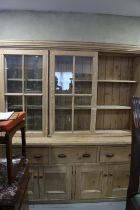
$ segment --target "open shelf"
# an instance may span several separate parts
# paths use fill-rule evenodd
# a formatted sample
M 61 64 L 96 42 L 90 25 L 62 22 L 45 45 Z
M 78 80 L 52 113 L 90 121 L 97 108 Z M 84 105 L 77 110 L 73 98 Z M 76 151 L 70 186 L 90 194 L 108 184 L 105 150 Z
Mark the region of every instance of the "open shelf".
M 98 82 L 109 83 L 137 83 L 137 81 L 131 80 L 112 80 L 106 79 L 108 80 L 98 80 Z
M 126 110 L 127 109 L 131 109 L 130 106 L 126 106 L 114 105 L 97 105 L 97 109 L 102 110 L 107 110 L 112 109 L 110 110 L 119 109 L 121 110 L 124 109 Z

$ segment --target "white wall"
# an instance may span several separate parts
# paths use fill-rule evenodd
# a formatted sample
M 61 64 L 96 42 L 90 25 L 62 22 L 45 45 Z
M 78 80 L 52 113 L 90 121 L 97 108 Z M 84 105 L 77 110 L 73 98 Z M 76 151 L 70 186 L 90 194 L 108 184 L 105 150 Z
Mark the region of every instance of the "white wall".
M 0 11 L 0 40 L 36 40 L 69 41 L 77 41 L 94 42 L 117 43 L 140 45 L 140 18 L 132 17 L 105 15 L 84 14 L 80 13 L 47 13 L 43 12 L 21 11 Z

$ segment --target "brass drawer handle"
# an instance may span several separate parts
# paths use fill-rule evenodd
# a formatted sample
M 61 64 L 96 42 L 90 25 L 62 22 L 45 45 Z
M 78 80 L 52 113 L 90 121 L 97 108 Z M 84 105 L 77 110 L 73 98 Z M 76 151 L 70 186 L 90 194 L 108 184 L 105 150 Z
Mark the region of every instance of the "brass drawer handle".
M 39 159 L 44 157 L 43 156 L 39 154 L 38 154 L 34 156 L 35 159 Z
M 87 153 L 85 153 L 81 156 L 83 156 L 83 158 L 87 158 L 91 157 L 91 155 Z
M 58 157 L 61 158 L 65 158 L 68 157 L 64 154 L 58 154 Z
M 111 158 L 109 157 L 114 157 L 114 154 L 113 153 L 110 153 L 106 154 L 106 157 Z

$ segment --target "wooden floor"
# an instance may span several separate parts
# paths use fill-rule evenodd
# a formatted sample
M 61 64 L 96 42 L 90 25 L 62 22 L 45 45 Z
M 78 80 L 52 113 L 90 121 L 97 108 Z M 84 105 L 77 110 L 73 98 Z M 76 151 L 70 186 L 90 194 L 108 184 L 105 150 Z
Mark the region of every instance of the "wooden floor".
M 125 202 L 100 202 L 98 203 L 84 203 L 68 204 L 45 204 L 39 205 L 41 204 L 37 205 L 30 205 L 30 209 L 28 210 L 87 210 L 85 209 L 90 210 L 125 210 Z

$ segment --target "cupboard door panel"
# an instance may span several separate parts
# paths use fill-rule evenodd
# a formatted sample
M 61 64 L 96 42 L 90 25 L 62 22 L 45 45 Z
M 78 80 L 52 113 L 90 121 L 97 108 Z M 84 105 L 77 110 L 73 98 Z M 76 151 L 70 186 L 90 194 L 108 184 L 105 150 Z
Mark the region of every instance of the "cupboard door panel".
M 102 179 L 103 175 L 103 167 L 99 165 L 87 164 L 85 165 L 77 165 L 76 168 L 76 193 L 75 198 L 78 200 L 83 200 L 90 199 L 101 198 L 103 193 Z
M 110 190 L 109 194 L 111 197 L 124 198 L 126 197 L 127 190 L 128 186 L 129 178 L 129 170 L 130 172 L 129 164 L 123 164 L 119 165 L 109 166 L 108 173 L 109 178 L 108 181 L 109 179 L 108 185 Z
M 49 165 L 51 166 L 46 166 L 43 168 L 41 169 L 44 170 L 39 172 L 41 173 L 40 192 L 41 198 L 43 198 L 43 200 L 70 200 L 71 196 L 71 167 L 69 167 L 62 165 Z M 43 181 L 42 178 L 42 173 L 43 175 Z
M 28 186 L 28 193 L 29 201 L 32 201 L 39 200 L 39 184 L 38 175 L 39 177 L 38 167 L 30 167 L 30 178 Z

